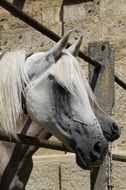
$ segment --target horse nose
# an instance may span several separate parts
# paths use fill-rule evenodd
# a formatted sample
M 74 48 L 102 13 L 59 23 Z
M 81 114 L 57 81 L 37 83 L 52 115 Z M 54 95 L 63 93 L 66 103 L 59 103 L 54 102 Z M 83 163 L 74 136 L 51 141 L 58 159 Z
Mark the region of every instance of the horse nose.
M 118 139 L 120 136 L 120 131 L 118 125 L 116 123 L 112 123 L 112 133 L 114 137 L 114 139 Z
M 94 151 L 99 154 L 103 151 L 103 150 L 102 146 L 100 142 L 97 142 L 94 146 Z
M 90 156 L 91 156 L 91 160 L 94 162 L 98 162 L 97 161 L 102 159 L 102 157 L 103 159 L 105 155 L 107 150 L 107 143 L 104 143 L 104 144 L 101 142 L 97 142 L 93 147 L 93 149 Z

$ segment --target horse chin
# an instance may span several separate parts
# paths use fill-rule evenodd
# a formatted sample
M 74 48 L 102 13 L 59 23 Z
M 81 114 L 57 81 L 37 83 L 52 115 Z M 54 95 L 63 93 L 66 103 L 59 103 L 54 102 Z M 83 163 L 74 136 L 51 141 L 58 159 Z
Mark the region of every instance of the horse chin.
M 76 155 L 76 162 L 79 167 L 85 170 L 90 170 L 94 169 L 94 168 L 99 166 L 100 164 L 95 165 L 91 165 L 87 164 L 85 160 L 80 156 Z
M 102 160 L 97 163 L 93 163 L 93 164 L 87 162 L 85 157 L 85 159 L 84 159 L 80 152 L 76 150 L 76 162 L 78 166 L 85 170 L 90 170 L 94 169 L 94 168 L 99 166 L 102 162 Z
M 77 165 L 83 169 L 87 170 L 91 170 L 90 169 L 87 165 L 86 161 L 84 160 L 79 152 L 76 152 L 76 161 Z

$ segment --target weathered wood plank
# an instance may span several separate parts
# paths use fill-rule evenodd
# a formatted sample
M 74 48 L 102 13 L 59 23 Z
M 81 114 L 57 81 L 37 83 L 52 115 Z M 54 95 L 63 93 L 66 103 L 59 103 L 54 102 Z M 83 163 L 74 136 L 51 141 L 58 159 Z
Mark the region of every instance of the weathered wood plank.
M 108 42 L 102 43 L 94 42 L 96 43 L 91 43 L 89 46 L 89 55 L 101 63 L 102 66 L 100 71 L 98 70 L 94 67 L 90 65 L 89 67 L 90 71 L 89 74 L 89 78 L 91 86 L 94 91 L 94 95 L 95 94 L 100 105 L 107 113 L 111 114 L 115 99 L 114 77 L 114 54 L 109 43 Z M 91 176 L 91 190 L 106 190 L 110 189 L 111 184 L 110 173 L 111 168 L 110 167 L 110 162 L 111 158 L 110 154 L 108 154 L 101 167 L 96 169 L 92 171 Z

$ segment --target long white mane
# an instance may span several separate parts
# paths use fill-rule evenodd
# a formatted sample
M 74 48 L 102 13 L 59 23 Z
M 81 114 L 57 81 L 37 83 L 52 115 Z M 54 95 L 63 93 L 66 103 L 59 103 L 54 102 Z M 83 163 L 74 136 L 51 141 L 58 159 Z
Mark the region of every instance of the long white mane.
M 20 117 L 22 114 L 22 106 L 21 101 L 22 103 L 22 97 L 21 99 L 22 93 L 25 95 L 24 90 L 25 83 L 26 85 L 28 81 L 26 76 L 24 72 L 25 54 L 24 52 L 20 50 L 21 51 L 6 52 L 2 57 L 0 60 L 0 130 L 4 130 L 8 135 L 11 135 L 16 136 L 16 127 Z

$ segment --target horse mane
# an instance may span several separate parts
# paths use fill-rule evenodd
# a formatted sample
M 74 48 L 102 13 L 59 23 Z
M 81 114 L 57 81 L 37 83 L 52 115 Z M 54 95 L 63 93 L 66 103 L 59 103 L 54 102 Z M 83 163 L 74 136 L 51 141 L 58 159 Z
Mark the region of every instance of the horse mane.
M 79 101 L 83 104 L 83 100 L 85 92 L 84 89 L 85 86 L 88 96 L 90 96 L 91 100 L 94 101 L 95 101 L 95 97 L 85 76 L 84 71 L 82 70 L 78 61 L 74 56 L 70 54 L 68 50 L 64 50 L 62 53 L 61 57 L 58 61 L 56 65 L 55 77 L 57 82 L 66 89 L 72 94 L 76 96 Z
M 8 135 L 12 135 L 16 137 L 16 129 L 19 119 L 20 119 L 23 112 L 22 109 L 22 92 L 25 97 L 25 90 L 24 92 L 25 86 L 28 82 L 28 79 L 24 72 L 25 55 L 24 51 L 20 50 L 17 51 L 7 52 L 3 54 L 3 55 L 0 60 L 0 130 L 4 130 L 7 134 Z

